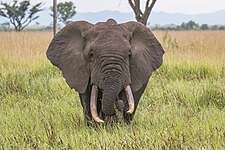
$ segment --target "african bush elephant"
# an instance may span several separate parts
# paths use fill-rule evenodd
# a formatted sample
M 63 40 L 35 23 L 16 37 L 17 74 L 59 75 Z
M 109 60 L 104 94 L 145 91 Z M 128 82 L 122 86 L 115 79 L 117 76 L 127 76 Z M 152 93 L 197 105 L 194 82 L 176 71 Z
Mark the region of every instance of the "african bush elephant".
M 140 98 L 146 87 L 149 78 L 155 70 L 161 66 L 164 51 L 159 42 L 148 28 L 140 23 L 134 22 L 133 21 L 121 24 L 117 24 L 116 20 L 110 19 L 105 22 L 100 22 L 94 25 L 85 21 L 77 21 L 69 24 L 62 29 L 52 40 L 47 51 L 47 56 L 51 63 L 60 69 L 68 85 L 79 93 L 80 100 L 83 108 L 86 120 L 89 121 L 93 120 L 97 122 L 104 122 L 105 118 L 116 115 L 115 106 L 123 112 L 123 116 L 126 122 L 130 122 L 132 120 Z

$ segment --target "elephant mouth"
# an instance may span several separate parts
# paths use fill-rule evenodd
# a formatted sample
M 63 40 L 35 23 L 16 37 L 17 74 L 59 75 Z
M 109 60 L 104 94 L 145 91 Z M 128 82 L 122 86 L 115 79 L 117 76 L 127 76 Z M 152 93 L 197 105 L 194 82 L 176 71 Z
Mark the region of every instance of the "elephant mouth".
M 99 90 L 98 92 L 98 87 L 96 85 L 92 85 L 91 95 L 90 100 L 90 107 L 92 118 L 98 123 L 104 123 L 104 122 L 99 116 L 97 112 L 97 102 L 98 94 Z M 129 85 L 124 88 L 124 89 L 128 103 L 129 107 L 129 111 L 128 109 L 127 114 L 132 114 L 134 111 L 134 100 L 130 85 Z M 122 107 L 120 106 L 123 105 L 120 99 L 117 103 L 118 107 Z

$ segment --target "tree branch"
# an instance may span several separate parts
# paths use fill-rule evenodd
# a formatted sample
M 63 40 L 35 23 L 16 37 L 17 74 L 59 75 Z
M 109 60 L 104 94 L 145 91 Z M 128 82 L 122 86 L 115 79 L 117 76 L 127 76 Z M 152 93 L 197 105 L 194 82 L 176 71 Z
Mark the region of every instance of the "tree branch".
M 145 10 L 144 14 L 142 18 L 143 23 L 146 24 L 149 16 L 157 0 L 152 0 L 152 2 L 151 2 L 149 6 L 149 4 L 150 0 L 147 0 L 146 3 Z
M 131 1 L 133 0 L 128 0 L 128 1 L 130 5 L 134 11 L 135 13 L 135 6 L 133 2 Z
M 135 0 L 131 1 L 133 0 L 128 0 L 130 5 L 133 10 L 135 14 L 135 17 L 137 21 L 140 21 L 143 15 L 143 13 L 140 8 L 140 0 Z

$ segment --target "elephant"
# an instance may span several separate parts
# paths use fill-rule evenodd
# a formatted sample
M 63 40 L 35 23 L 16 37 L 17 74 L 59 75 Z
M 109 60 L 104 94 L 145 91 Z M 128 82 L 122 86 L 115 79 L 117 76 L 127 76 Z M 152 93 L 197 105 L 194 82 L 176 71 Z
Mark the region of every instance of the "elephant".
M 63 76 L 70 88 L 75 89 L 79 94 L 80 101 L 83 108 L 85 119 L 88 122 L 100 124 L 104 122 L 109 118 L 117 116 L 117 112 L 116 108 L 120 110 L 125 122 L 130 122 L 132 121 L 140 99 L 148 83 L 148 81 L 153 72 L 162 65 L 164 51 L 161 45 L 152 32 L 147 27 L 140 23 L 133 21 L 119 24 L 113 19 L 109 19 L 105 22 L 100 22 L 93 24 L 86 21 L 77 21 L 70 23 L 60 30 L 53 38 L 47 50 L 46 54 L 51 63 L 62 71 Z

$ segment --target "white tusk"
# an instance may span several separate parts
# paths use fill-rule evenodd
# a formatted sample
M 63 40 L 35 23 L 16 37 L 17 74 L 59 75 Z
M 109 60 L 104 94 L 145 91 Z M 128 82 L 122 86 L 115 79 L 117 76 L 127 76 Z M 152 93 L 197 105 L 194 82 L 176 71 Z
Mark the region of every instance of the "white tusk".
M 134 100 L 130 85 L 128 85 L 125 89 L 126 96 L 128 101 L 129 106 L 129 110 L 127 112 L 128 114 L 132 114 L 134 111 Z
M 98 123 L 103 123 L 104 121 L 100 119 L 98 115 L 96 105 L 97 107 L 97 101 L 98 91 L 98 87 L 94 85 L 93 84 L 92 88 L 90 102 L 90 107 L 92 116 L 94 120 Z

